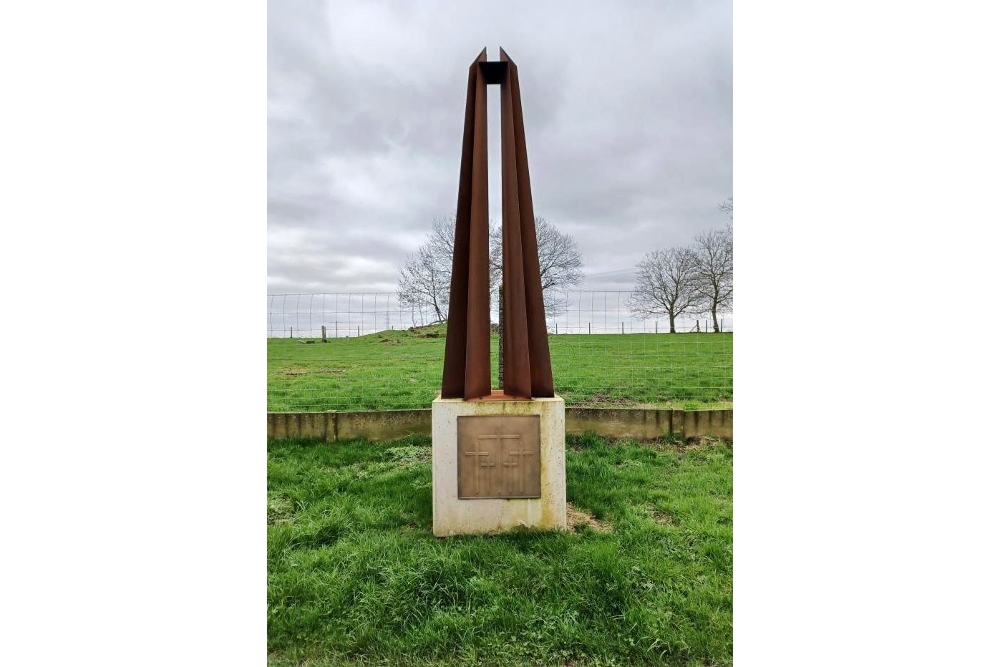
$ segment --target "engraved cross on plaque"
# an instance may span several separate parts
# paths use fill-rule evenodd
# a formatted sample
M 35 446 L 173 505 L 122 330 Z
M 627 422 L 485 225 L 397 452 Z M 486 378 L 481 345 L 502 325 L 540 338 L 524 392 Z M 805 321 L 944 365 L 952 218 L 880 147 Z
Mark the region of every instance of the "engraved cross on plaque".
M 529 456 L 533 453 L 529 450 L 523 449 L 507 449 L 508 456 L 511 460 L 503 463 L 503 467 L 519 467 L 519 461 L 523 460 L 523 456 Z M 521 444 L 521 435 L 503 435 L 499 437 L 503 440 L 508 440 L 517 441 L 509 443 L 509 447 L 519 447 Z
M 540 428 L 538 416 L 458 416 L 458 499 L 515 498 L 540 498 Z
M 482 451 L 485 449 L 484 445 L 484 441 L 493 441 L 489 444 L 495 445 L 498 436 L 494 435 L 482 435 L 477 437 L 476 441 L 477 447 L 480 451 L 470 452 L 465 452 L 465 456 L 474 456 L 478 457 L 478 467 L 491 468 L 496 466 L 496 462 L 492 462 L 490 458 L 494 452 L 488 450 Z

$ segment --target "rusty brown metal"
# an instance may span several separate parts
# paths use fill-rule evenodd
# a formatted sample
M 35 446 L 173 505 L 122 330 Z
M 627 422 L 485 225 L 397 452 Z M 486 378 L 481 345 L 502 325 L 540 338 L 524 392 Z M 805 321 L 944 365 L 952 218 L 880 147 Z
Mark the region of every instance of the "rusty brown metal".
M 553 397 L 554 391 L 546 323 L 531 191 L 517 66 L 501 47 L 500 60 L 508 62 L 508 92 L 511 107 L 516 177 L 517 210 L 520 232 L 527 334 L 530 378 L 530 396 L 541 397 Z
M 487 56 L 485 47 L 469 68 L 466 109 L 456 217 L 455 236 L 442 390 L 442 398 L 475 398 L 490 394 L 488 248 L 488 213 L 486 109 L 486 82 L 480 70 L 480 63 L 485 62 Z
M 458 442 L 458 499 L 503 498 L 539 498 L 541 489 L 540 470 L 540 417 L 534 416 L 461 416 L 457 418 Z
M 510 75 L 511 67 L 507 68 L 501 88 L 501 160 L 502 196 L 502 278 L 505 289 L 504 294 L 505 320 L 502 335 L 504 339 L 504 392 L 516 396 L 531 396 L 531 383 L 524 273 L 520 219 L 519 194 L 516 165 L 516 151 Z
M 487 62 L 485 48 L 470 66 L 456 224 L 452 278 L 442 391 L 442 397 L 473 399 L 490 395 L 489 332 L 487 139 L 486 120 L 486 85 L 501 85 L 501 169 L 502 175 L 503 303 L 501 364 L 504 369 L 502 387 L 504 394 L 517 398 L 550 397 L 554 395 L 540 274 L 517 67 L 501 47 L 499 61 Z

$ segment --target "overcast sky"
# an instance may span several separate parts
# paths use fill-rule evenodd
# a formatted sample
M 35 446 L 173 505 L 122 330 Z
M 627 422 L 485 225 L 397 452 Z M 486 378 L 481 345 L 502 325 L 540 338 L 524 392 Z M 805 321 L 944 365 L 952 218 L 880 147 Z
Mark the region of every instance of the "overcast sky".
M 268 3 L 268 294 L 395 290 L 400 266 L 424 240 L 434 219 L 452 215 L 456 205 L 468 67 L 484 46 L 493 61 L 501 45 L 518 65 L 535 213 L 574 237 L 582 253 L 586 289 L 630 289 L 635 265 L 649 249 L 688 244 L 697 233 L 726 224 L 718 205 L 732 194 L 732 5 L 727 1 L 598 3 L 578 2 L 274 2 Z M 500 221 L 499 88 L 489 87 L 490 215 Z

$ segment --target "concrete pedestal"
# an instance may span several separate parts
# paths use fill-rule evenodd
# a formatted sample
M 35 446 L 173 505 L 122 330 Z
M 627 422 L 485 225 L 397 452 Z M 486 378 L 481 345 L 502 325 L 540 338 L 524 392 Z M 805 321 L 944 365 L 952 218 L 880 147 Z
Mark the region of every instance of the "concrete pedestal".
M 432 404 L 432 451 L 433 533 L 438 536 L 506 531 L 520 526 L 543 529 L 566 529 L 565 445 L 565 403 L 561 397 L 537 398 L 529 400 L 499 400 L 495 398 L 482 400 L 444 399 L 438 397 Z M 525 499 L 458 499 L 458 416 L 511 416 L 538 415 L 540 423 L 540 451 L 541 497 Z

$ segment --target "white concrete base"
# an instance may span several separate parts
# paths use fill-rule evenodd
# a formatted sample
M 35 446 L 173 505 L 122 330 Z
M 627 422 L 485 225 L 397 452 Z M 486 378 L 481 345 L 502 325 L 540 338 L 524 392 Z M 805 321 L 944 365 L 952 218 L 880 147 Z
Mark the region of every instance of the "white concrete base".
M 506 531 L 520 526 L 543 529 L 566 529 L 565 425 L 565 403 L 561 397 L 526 400 L 492 400 L 468 401 L 461 399 L 443 399 L 439 396 L 432 404 L 432 451 L 433 533 L 438 536 Z M 541 497 L 530 499 L 458 499 L 457 417 L 474 415 L 540 415 L 540 451 Z

